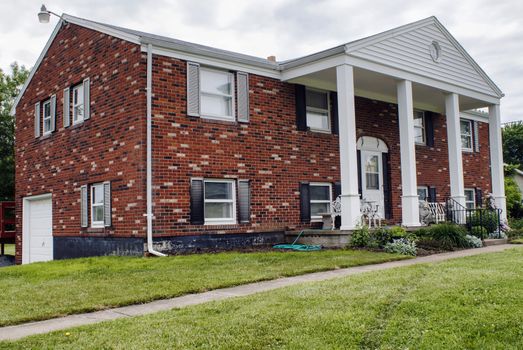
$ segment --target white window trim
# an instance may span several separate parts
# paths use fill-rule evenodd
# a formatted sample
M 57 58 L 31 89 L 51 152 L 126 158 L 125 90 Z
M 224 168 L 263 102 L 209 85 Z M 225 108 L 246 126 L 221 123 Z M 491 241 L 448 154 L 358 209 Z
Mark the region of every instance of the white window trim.
M 103 187 L 104 183 L 95 183 L 97 184 L 92 184 L 90 187 L 90 196 L 89 201 L 90 205 L 91 223 L 91 228 L 104 228 L 105 224 L 104 220 L 100 221 L 94 221 L 94 209 L 95 205 L 96 207 L 100 206 L 103 208 L 105 204 L 105 199 L 103 193 L 102 196 L 104 200 L 104 201 L 101 203 L 95 204 L 93 203 L 94 195 L 94 190 L 97 186 L 102 188 L 102 193 L 104 188 Z
M 421 190 L 425 191 L 426 197 L 425 195 L 426 200 L 427 200 L 429 196 L 428 187 L 429 186 L 418 186 L 417 189 L 418 191 Z M 418 196 L 418 200 L 421 201 L 423 200 L 419 198 L 419 194 Z
M 83 83 L 82 83 L 73 87 L 72 92 L 72 107 L 73 111 L 72 116 L 72 124 L 74 125 L 79 124 L 84 122 L 85 112 L 85 108 L 84 103 L 85 105 L 83 87 L 84 87 Z M 84 106 L 84 111 L 82 116 L 81 119 L 76 120 L 76 107 L 80 106 L 80 105 Z M 82 94 L 77 96 L 81 96 L 82 102 L 83 103 L 75 103 L 75 98 L 74 100 L 75 95 L 75 91 L 79 90 L 81 87 L 82 91 Z
M 50 122 L 51 124 L 51 99 L 49 99 L 42 103 L 42 128 L 43 132 L 42 134 L 43 136 L 51 134 L 52 130 L 51 125 L 50 123 L 49 126 L 49 130 L 46 130 L 46 120 L 50 120 Z M 50 116 L 46 117 L 45 112 L 46 108 L 44 107 L 47 105 L 49 105 L 49 115 Z
M 311 182 L 313 183 L 309 183 L 309 187 L 318 186 L 328 186 L 329 188 L 329 200 L 316 200 L 310 199 L 310 206 L 312 209 L 312 204 L 316 203 L 320 203 L 323 204 L 328 202 L 329 204 L 329 213 L 330 211 L 330 205 L 332 202 L 332 185 L 331 183 L 323 182 Z M 322 216 L 315 216 L 311 215 L 311 222 L 317 222 L 322 221 Z
M 416 117 L 416 113 L 421 113 L 422 115 L 422 127 L 414 125 L 415 130 L 416 129 L 420 129 L 422 130 L 422 134 L 423 142 L 415 142 L 416 145 L 426 145 L 426 123 L 425 112 L 420 110 L 414 110 L 414 119 Z
M 202 110 L 202 95 L 218 96 L 223 97 L 231 97 L 231 106 L 232 116 L 225 116 L 206 114 L 201 113 L 201 117 L 207 119 L 219 120 L 226 121 L 236 121 L 236 115 L 235 86 L 235 79 L 234 74 L 228 71 L 219 69 L 215 69 L 206 67 L 200 67 L 200 104 L 200 111 Z M 202 73 L 206 71 L 209 72 L 216 72 L 229 75 L 231 86 L 231 94 L 224 94 L 212 92 L 207 92 L 203 91 L 201 82 L 203 74 Z
M 332 132 L 331 123 L 331 110 L 330 95 L 330 91 L 314 88 L 312 88 L 306 87 L 306 92 L 307 90 L 311 91 L 315 91 L 328 94 L 327 95 L 327 109 L 323 109 L 314 107 L 310 107 L 307 105 L 307 101 L 305 101 L 306 109 L 306 122 L 308 122 L 308 113 L 309 111 L 314 112 L 323 113 L 327 110 L 328 128 L 324 129 L 320 128 L 314 128 L 307 126 L 308 127 L 310 131 L 324 133 L 330 133 Z
M 471 120 L 465 119 L 460 119 L 460 143 L 463 136 L 466 136 L 470 138 L 470 143 L 471 147 L 470 148 L 466 148 L 462 146 L 462 151 L 469 152 L 473 152 L 474 143 L 473 136 L 473 124 Z M 461 128 L 461 122 L 467 122 L 469 125 L 470 134 L 465 134 Z
M 468 201 L 467 198 L 466 193 L 465 196 L 465 206 L 468 210 L 467 204 L 469 203 L 473 203 L 473 207 L 470 209 L 475 209 L 476 207 L 476 192 L 474 188 L 465 188 L 464 191 L 465 194 L 467 191 L 471 191 L 472 193 L 472 201 Z
M 236 181 L 232 179 L 204 179 L 204 191 L 203 195 L 204 207 L 204 225 L 232 225 L 237 224 L 236 194 Z M 205 193 L 206 183 L 210 182 L 219 183 L 230 183 L 232 186 L 232 199 L 228 200 L 222 199 L 205 199 Z M 232 218 L 213 218 L 209 219 L 205 217 L 205 203 L 232 203 Z

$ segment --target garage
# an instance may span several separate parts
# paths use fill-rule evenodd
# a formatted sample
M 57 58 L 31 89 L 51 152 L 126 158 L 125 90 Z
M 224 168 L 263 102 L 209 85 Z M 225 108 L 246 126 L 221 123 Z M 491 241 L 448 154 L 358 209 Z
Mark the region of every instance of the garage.
M 52 199 L 51 194 L 23 198 L 23 226 L 22 249 L 22 261 L 24 264 L 28 263 L 53 260 L 53 247 L 52 224 Z

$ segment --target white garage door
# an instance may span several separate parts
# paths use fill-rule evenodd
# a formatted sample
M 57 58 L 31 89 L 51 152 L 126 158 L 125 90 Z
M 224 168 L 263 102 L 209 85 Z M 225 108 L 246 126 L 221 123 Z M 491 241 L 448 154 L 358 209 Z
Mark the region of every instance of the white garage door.
M 28 263 L 53 260 L 53 248 L 52 225 L 52 201 L 50 196 L 42 198 L 37 198 L 33 199 L 29 198 L 24 199 L 24 223 L 27 227 L 24 227 L 23 244 L 23 262 Z

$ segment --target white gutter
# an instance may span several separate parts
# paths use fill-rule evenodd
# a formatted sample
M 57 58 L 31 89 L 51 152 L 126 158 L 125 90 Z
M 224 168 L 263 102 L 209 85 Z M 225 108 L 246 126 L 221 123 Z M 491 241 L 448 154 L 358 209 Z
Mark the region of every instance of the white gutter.
M 148 44 L 147 57 L 147 85 L 146 89 L 147 93 L 147 133 L 146 174 L 147 180 L 146 178 L 147 214 L 146 213 L 147 220 L 147 251 L 152 255 L 164 257 L 166 255 L 153 249 L 153 225 L 152 198 L 152 44 Z

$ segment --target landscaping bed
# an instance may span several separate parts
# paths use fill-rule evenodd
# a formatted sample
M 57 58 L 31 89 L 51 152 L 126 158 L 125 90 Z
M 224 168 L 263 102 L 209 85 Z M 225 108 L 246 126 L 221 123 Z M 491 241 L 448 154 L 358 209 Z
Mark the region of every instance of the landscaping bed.
M 250 253 L 230 252 L 226 253 L 187 255 L 162 258 L 112 257 L 100 257 L 55 261 L 18 266 L 7 267 L 0 269 L 2 296 L 0 300 L 0 326 L 50 318 L 126 305 L 141 303 L 220 288 L 281 277 L 396 260 L 406 258 L 400 255 L 365 251 L 343 250 L 325 250 L 316 252 L 280 252 L 274 251 Z
M 0 343 L 0 349 L 90 349 L 94 348 L 139 349 L 143 348 L 166 349 L 178 348 L 249 349 L 284 348 L 297 349 L 520 349 L 523 333 L 523 300 L 521 296 L 521 277 L 523 273 L 523 249 L 516 248 L 505 252 L 485 254 L 434 264 L 423 264 L 320 282 L 303 284 L 241 298 L 237 298 L 138 317 L 113 321 L 30 337 L 14 342 Z

